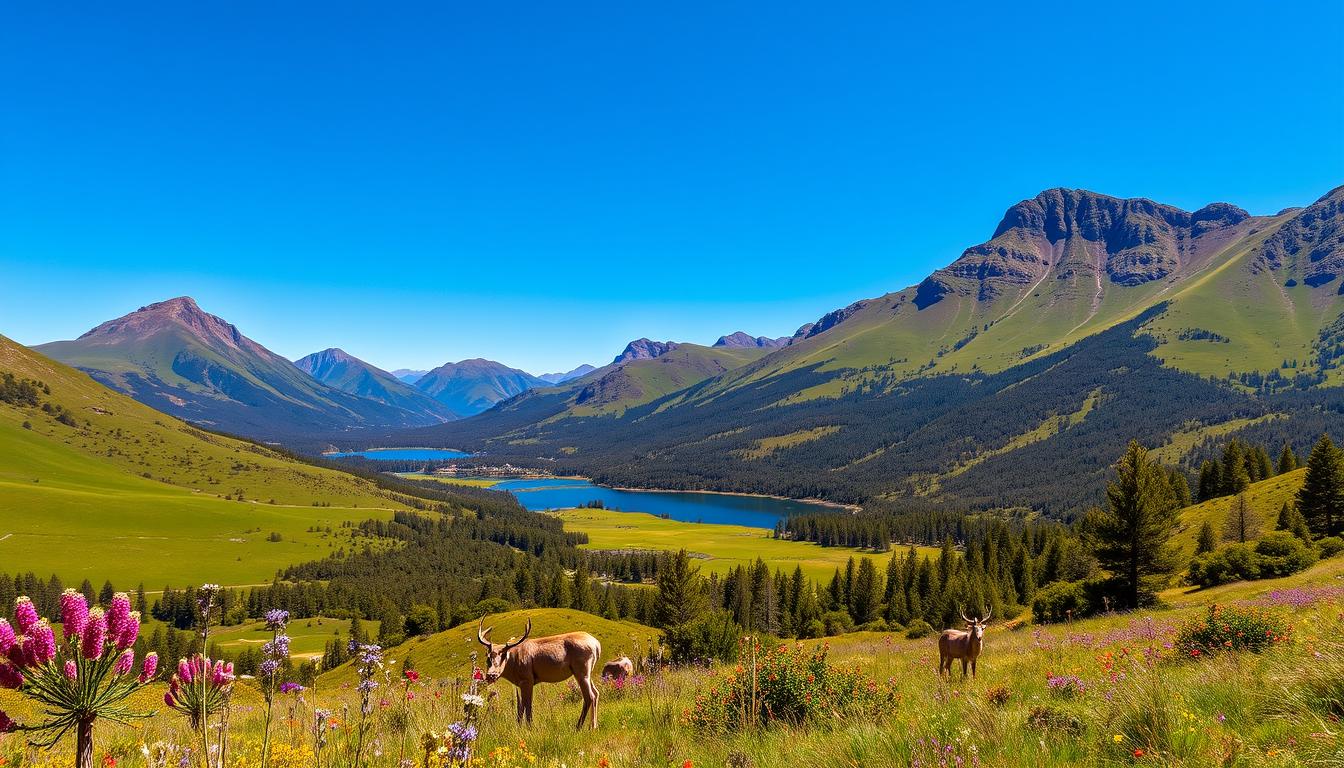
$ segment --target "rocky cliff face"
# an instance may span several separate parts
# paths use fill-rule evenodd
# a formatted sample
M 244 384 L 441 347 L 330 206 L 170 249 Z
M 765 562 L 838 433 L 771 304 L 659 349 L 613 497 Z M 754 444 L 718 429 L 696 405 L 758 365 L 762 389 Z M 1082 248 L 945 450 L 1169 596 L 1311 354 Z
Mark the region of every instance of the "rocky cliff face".
M 754 337 L 742 331 L 720 337 L 712 346 L 723 348 L 759 348 L 772 349 L 786 346 L 793 338 L 788 336 L 776 338 L 761 336 Z
M 1328 284 L 1344 274 L 1344 187 L 1338 187 L 1291 219 L 1266 240 L 1256 264 L 1258 268 L 1290 273 L 1284 279 L 1296 279 L 1315 288 Z
M 679 347 L 679 343 L 671 341 L 661 342 L 653 341 L 647 338 L 642 338 L 629 343 L 619 355 L 614 358 L 612 365 L 618 365 L 635 360 L 655 359 Z
M 1122 199 L 1081 190 L 1051 189 L 1008 209 L 989 242 L 969 248 L 954 263 L 936 272 L 919 285 L 914 302 L 923 309 L 951 293 L 986 301 L 1039 284 L 1051 275 L 1062 280 L 1095 279 L 1119 286 L 1136 286 L 1162 279 L 1195 266 L 1212 251 L 1242 231 L 1237 227 L 1250 218 L 1244 210 L 1225 203 L 1215 203 L 1192 213 L 1145 199 Z

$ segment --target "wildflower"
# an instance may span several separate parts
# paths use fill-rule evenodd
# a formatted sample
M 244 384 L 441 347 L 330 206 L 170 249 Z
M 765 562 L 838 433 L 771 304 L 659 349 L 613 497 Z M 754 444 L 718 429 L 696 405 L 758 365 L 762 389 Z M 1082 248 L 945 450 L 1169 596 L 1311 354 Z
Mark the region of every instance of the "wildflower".
M 682 768 L 694 768 L 692 760 L 688 759 L 682 763 Z
M 1121 734 L 1116 734 L 1112 736 L 1114 743 L 1118 744 L 1124 741 L 1125 737 Z
M 295 693 L 300 693 L 306 690 L 305 687 L 297 683 L 291 682 L 286 682 L 281 685 L 279 689 L 282 694 Z
M 405 679 L 409 682 L 418 682 L 420 679 L 420 675 L 418 671 L 412 669 L 408 669 L 403 672 Z
M 81 648 L 84 659 L 95 660 L 102 656 L 107 635 L 107 624 L 104 611 L 100 608 L 95 608 L 90 611 L 88 619 L 83 631 Z
M 40 618 L 30 598 L 26 596 L 22 596 L 16 599 L 15 608 L 15 624 L 18 634 L 27 635 Z
M 1220 713 L 1215 717 L 1216 721 L 1220 723 L 1224 723 L 1226 719 L 1225 713 Z
M 280 631 L 286 628 L 290 615 L 288 611 L 281 609 L 271 609 L 265 615 L 266 629 L 272 631 Z
M 6 663 L 0 662 L 0 689 L 8 689 L 15 690 L 21 687 L 24 681 L 24 677 L 17 667 Z
M 138 682 L 144 684 L 154 677 L 157 671 L 158 661 L 157 653 L 151 652 L 145 656 L 142 663 L 142 667 Z
M 6 733 L 15 729 L 17 725 L 5 712 L 0 711 L 0 733 Z
M 128 648 L 119 655 L 114 666 L 113 671 L 115 675 L 120 676 L 128 674 L 132 669 L 134 665 L 134 651 Z
M 56 653 L 56 643 L 54 633 L 47 619 L 40 619 L 32 628 L 28 641 L 25 647 L 25 654 L 33 666 L 42 666 L 53 660 Z
M 6 619 L 0 618 L 0 656 L 6 655 L 16 642 L 16 635 L 13 628 Z
M 1137 758 L 1143 757 L 1145 753 L 1142 748 L 1136 748 L 1133 752 L 1133 756 Z
M 117 592 L 113 597 L 105 613 L 105 617 L 107 625 L 107 632 L 110 639 L 121 648 L 120 642 L 124 634 L 129 631 L 127 626 L 131 621 L 131 603 L 128 595 L 123 592 Z
M 60 598 L 61 616 L 64 638 L 68 640 L 81 635 L 89 612 L 89 608 L 86 598 L 75 589 L 66 589 Z
M 105 755 L 103 762 L 103 766 L 106 768 L 113 768 L 117 765 L 116 760 L 112 755 Z
M 63 666 L 63 672 L 66 678 L 73 681 L 77 679 L 77 663 L 73 660 L 66 660 Z

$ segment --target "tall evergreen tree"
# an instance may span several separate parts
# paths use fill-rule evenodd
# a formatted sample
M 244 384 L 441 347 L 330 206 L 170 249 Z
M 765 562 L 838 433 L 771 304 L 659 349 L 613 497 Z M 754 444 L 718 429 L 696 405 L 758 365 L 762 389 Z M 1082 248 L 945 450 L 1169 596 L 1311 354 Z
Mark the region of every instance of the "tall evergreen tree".
M 1206 460 L 1201 464 L 1198 482 L 1198 496 L 1200 501 L 1206 501 L 1222 494 L 1222 482 L 1220 469 L 1218 464 L 1211 460 Z
M 1297 495 L 1297 506 L 1314 534 L 1322 536 L 1331 536 L 1336 534 L 1344 524 L 1344 459 L 1327 434 L 1323 435 L 1313 448 L 1308 458 L 1304 484 Z
M 1183 508 L 1191 505 L 1193 502 L 1188 480 L 1184 473 L 1180 470 L 1174 467 L 1169 469 L 1168 473 L 1173 495 L 1176 501 L 1178 508 Z
M 1154 590 L 1176 567 L 1176 551 L 1171 541 L 1179 516 L 1167 474 L 1149 456 L 1147 451 L 1136 441 L 1131 441 L 1116 466 L 1117 478 L 1106 489 L 1107 509 L 1098 519 L 1093 536 L 1094 553 L 1101 565 L 1111 572 L 1119 593 L 1121 607 L 1134 608 L 1146 603 Z
M 1309 543 L 1313 540 L 1306 520 L 1296 506 L 1285 501 L 1281 509 L 1275 526 L 1276 530 L 1289 532 L 1298 538 Z
M 1290 444 L 1285 443 L 1279 456 L 1277 468 L 1278 474 L 1282 474 L 1296 470 L 1298 467 L 1298 460 L 1292 449 Z
M 1196 556 L 1214 551 L 1217 546 L 1217 540 L 1212 523 L 1206 519 L 1201 526 L 1198 534 L 1195 552 Z
M 851 597 L 852 616 L 857 624 L 861 625 L 876 620 L 879 616 L 881 608 L 882 582 L 870 557 L 863 557 L 859 564 Z
M 705 608 L 705 600 L 698 577 L 699 567 L 692 567 L 687 550 L 681 549 L 674 555 L 666 555 L 657 577 L 657 601 L 656 614 L 659 625 L 664 628 L 680 627 L 699 617 Z
M 1251 482 L 1250 474 L 1247 469 L 1246 455 L 1240 440 L 1232 440 L 1225 446 L 1220 474 L 1222 483 L 1221 495 L 1234 495 L 1242 492 Z

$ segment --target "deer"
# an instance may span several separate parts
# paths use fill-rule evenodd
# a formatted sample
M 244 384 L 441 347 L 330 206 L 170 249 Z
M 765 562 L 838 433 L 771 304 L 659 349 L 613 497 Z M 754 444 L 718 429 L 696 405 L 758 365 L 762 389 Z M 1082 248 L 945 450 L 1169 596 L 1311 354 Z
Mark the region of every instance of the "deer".
M 522 724 L 524 717 L 530 727 L 533 717 L 533 688 L 538 683 L 558 683 L 574 677 L 583 700 L 583 707 L 575 727 L 579 731 L 591 713 L 590 726 L 594 731 L 597 727 L 598 690 L 591 677 L 601 653 L 600 641 L 588 632 L 574 632 L 529 639 L 532 625 L 529 617 L 524 634 L 520 639 L 502 644 L 493 643 L 487 637 L 493 627 L 485 628 L 483 616 L 478 627 L 478 641 L 487 649 L 484 679 L 488 685 L 502 678 L 514 684 L 519 692 L 517 703 L 517 722 Z
M 942 632 L 938 639 L 939 659 L 938 675 L 941 677 L 945 669 L 951 678 L 953 661 L 960 659 L 964 679 L 969 665 L 972 678 L 976 673 L 977 660 L 982 650 L 984 632 L 993 611 L 988 611 L 982 619 L 970 619 L 959 609 L 962 618 L 966 623 L 966 630 L 947 629 Z
M 607 663 L 602 667 L 601 678 L 604 679 L 623 680 L 634 675 L 634 666 L 632 660 L 627 656 L 622 656 Z

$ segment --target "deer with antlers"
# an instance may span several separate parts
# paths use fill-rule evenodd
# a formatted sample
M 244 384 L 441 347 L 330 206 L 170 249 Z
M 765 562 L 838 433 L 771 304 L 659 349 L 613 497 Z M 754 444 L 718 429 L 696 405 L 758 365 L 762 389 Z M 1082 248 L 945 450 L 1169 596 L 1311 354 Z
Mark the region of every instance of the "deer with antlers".
M 960 615 L 966 623 L 966 630 L 947 629 L 942 632 L 938 639 L 939 654 L 940 658 L 938 672 L 940 678 L 945 670 L 950 678 L 952 671 L 953 660 L 960 660 L 964 679 L 969 665 L 971 676 L 975 676 L 978 657 L 982 649 L 984 631 L 993 612 L 988 611 L 982 619 L 970 619 L 959 609 Z
M 530 639 L 531 618 L 521 639 L 501 644 L 492 643 L 487 636 L 492 628 L 484 627 L 484 615 L 478 627 L 478 640 L 487 650 L 484 678 L 488 685 L 503 677 L 518 688 L 517 721 L 532 724 L 533 687 L 538 683 L 560 683 L 574 676 L 583 700 L 583 707 L 575 728 L 580 729 L 591 711 L 590 727 L 597 729 L 598 690 L 591 677 L 601 653 L 601 644 L 591 633 L 573 632 Z

